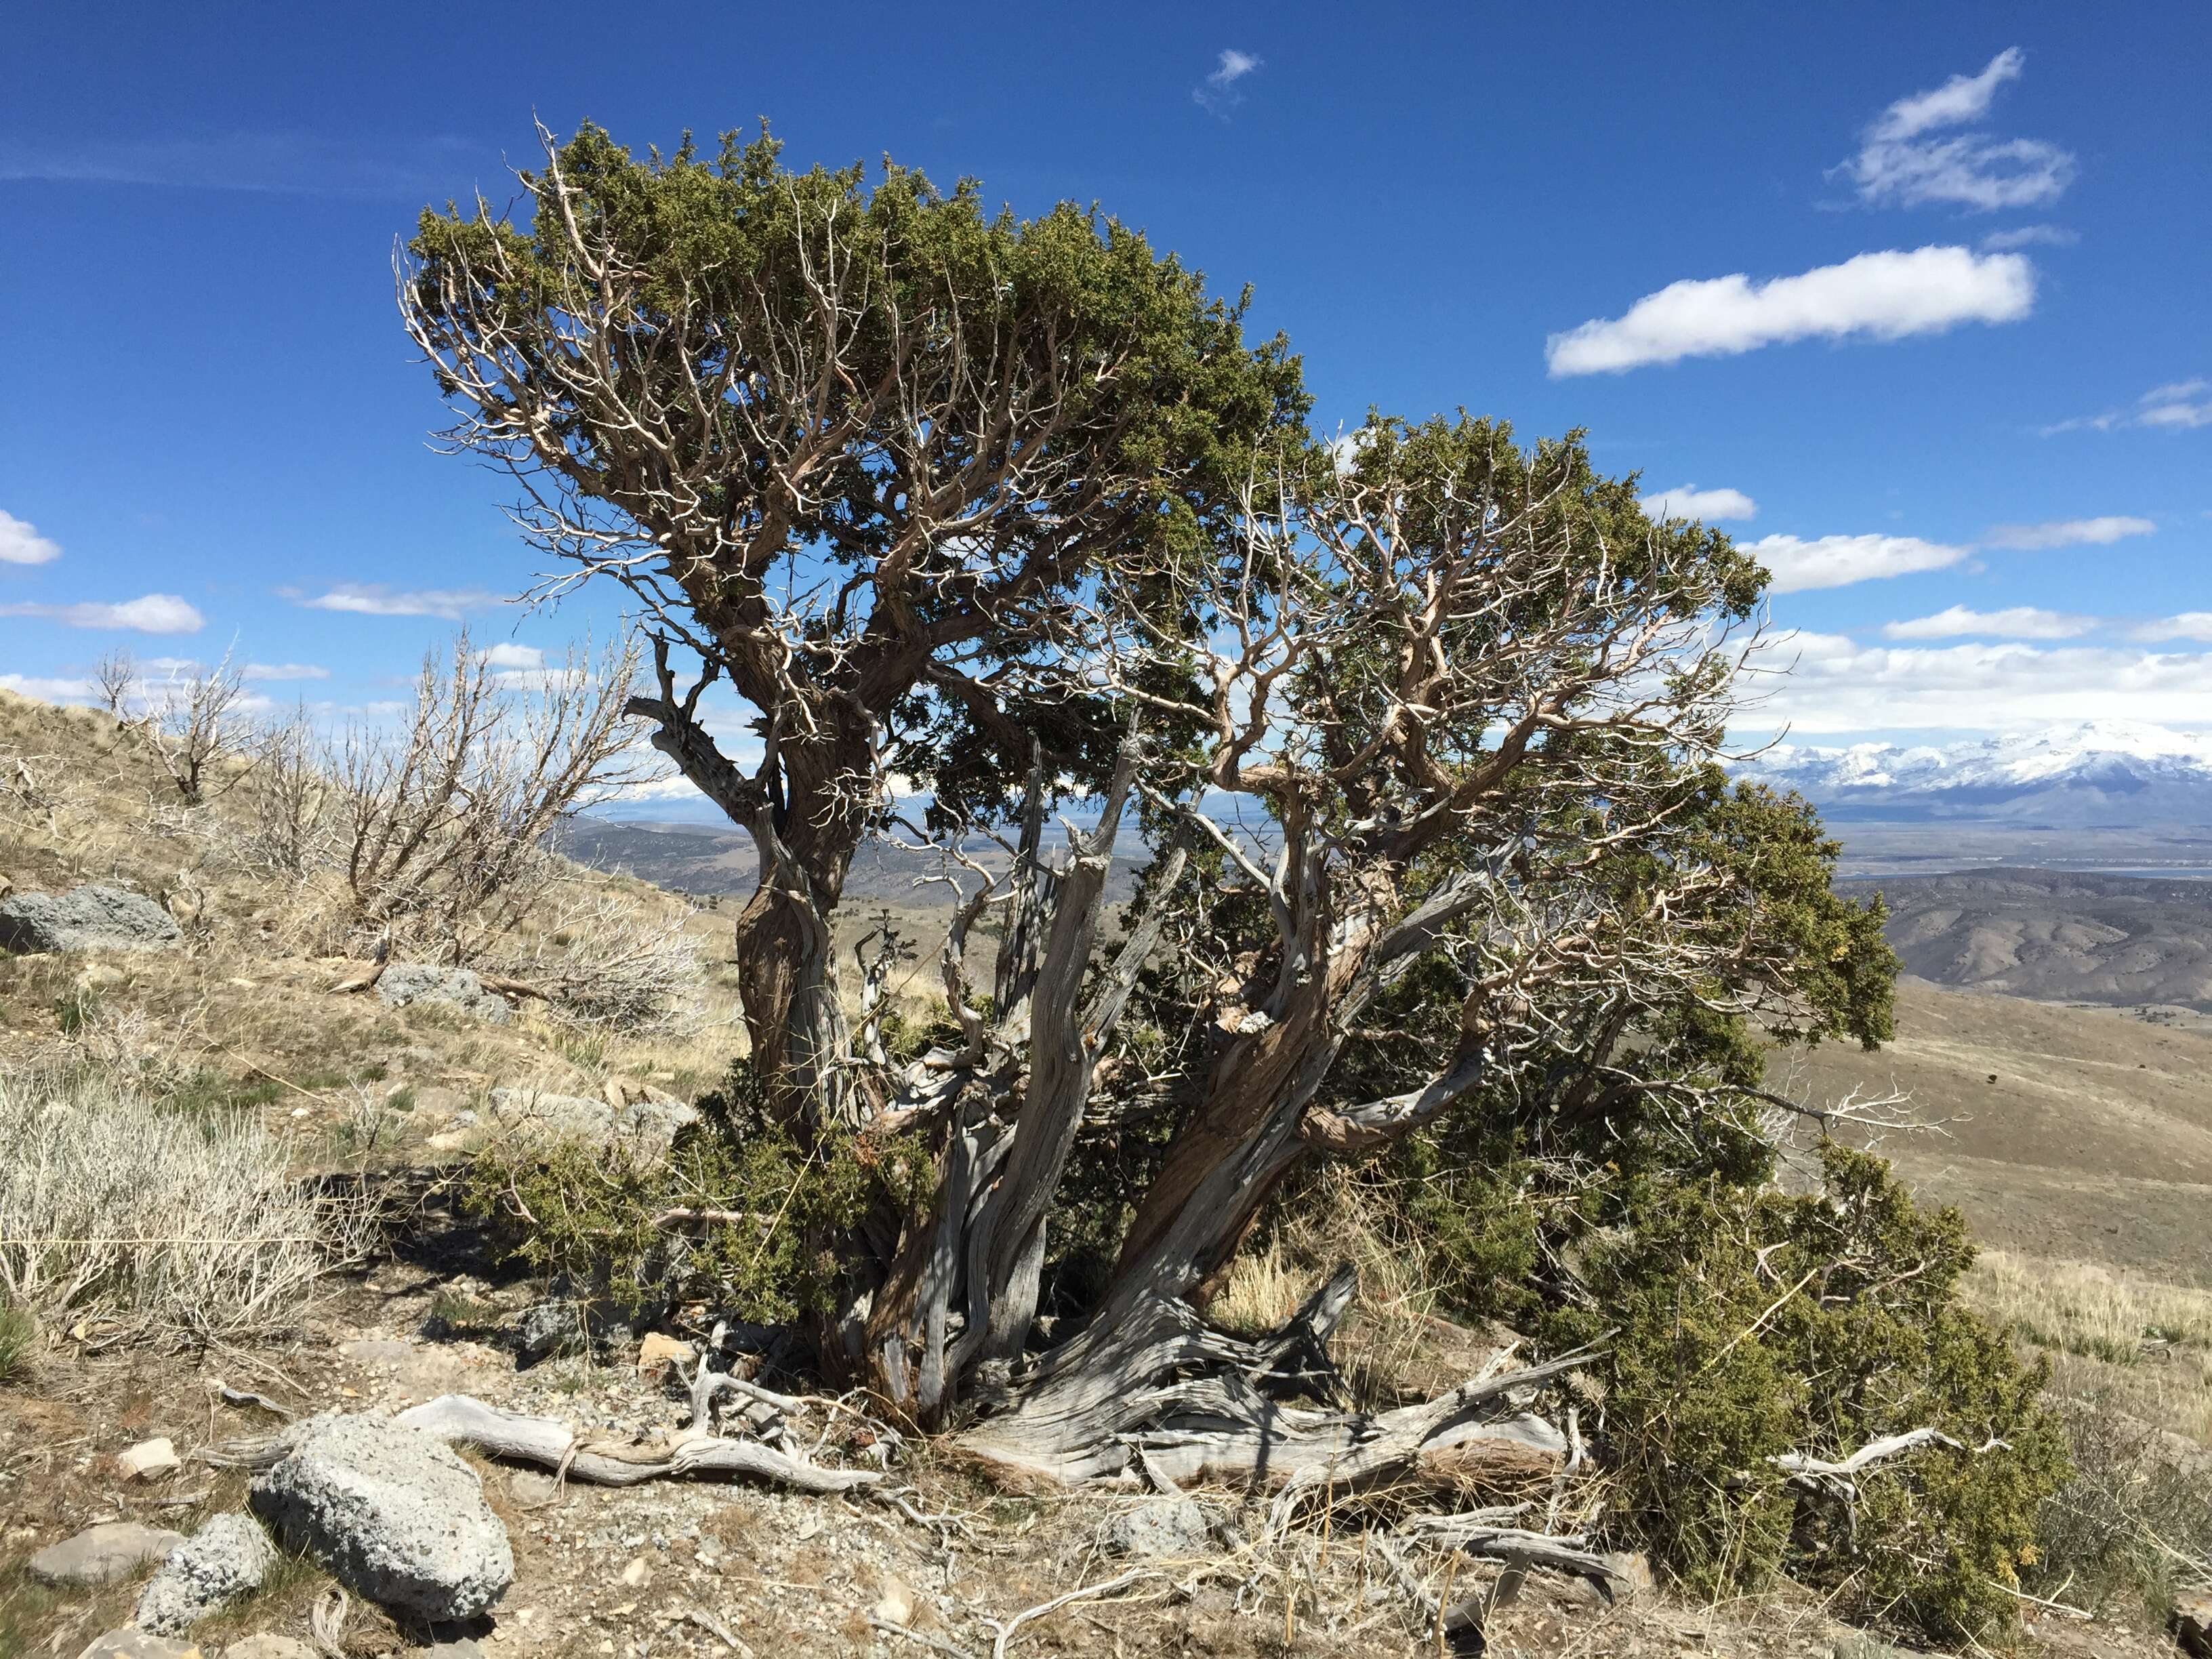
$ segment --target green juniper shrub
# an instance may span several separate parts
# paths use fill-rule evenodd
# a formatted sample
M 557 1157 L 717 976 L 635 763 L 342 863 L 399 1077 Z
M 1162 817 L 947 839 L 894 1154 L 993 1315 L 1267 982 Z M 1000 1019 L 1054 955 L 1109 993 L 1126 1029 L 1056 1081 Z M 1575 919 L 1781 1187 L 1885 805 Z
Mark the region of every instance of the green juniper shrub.
M 832 1308 L 840 1270 L 836 1238 L 866 1224 L 879 1206 L 908 1210 L 927 1201 L 935 1177 L 929 1153 L 918 1137 L 826 1133 L 806 1148 L 770 1115 L 750 1066 L 734 1062 L 722 1090 L 701 1099 L 702 1121 L 681 1131 L 665 1160 L 609 1158 L 604 1147 L 580 1141 L 490 1147 L 472 1162 L 464 1190 L 464 1208 L 489 1222 L 502 1253 L 537 1270 L 591 1289 L 593 1296 L 628 1315 L 659 1315 L 681 1297 L 708 1293 L 735 1316 L 764 1323 L 783 1322 Z M 684 1211 L 713 1212 L 705 1218 L 663 1218 Z

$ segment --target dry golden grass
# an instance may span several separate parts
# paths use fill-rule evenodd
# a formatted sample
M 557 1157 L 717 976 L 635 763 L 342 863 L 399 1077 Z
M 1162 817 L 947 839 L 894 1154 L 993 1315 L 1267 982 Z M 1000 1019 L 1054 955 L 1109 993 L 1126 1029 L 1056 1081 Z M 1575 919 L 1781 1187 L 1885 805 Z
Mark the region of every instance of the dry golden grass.
M 2025 1346 L 2052 1358 L 2058 1391 L 2069 1394 L 2111 1393 L 2136 1417 L 2212 1445 L 2212 1292 L 2122 1273 L 2097 1264 L 1984 1251 L 1964 1284 L 1968 1304 Z

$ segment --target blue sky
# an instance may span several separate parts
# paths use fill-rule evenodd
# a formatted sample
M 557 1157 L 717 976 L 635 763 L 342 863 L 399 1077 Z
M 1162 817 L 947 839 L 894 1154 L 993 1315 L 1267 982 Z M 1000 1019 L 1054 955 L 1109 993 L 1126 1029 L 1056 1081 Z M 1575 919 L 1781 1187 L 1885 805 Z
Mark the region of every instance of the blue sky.
M 1234 290 L 1252 283 L 1255 329 L 1290 333 L 1328 425 L 1356 423 L 1370 404 L 1414 416 L 1464 405 L 1535 435 L 1587 426 L 1598 458 L 1758 543 L 1785 580 L 1772 608 L 1800 662 L 1771 707 L 1805 741 L 1995 730 L 2092 716 L 2212 732 L 2212 10 L 2176 5 L 1860 5 L 1849 8 L 1118 6 L 961 14 L 915 6 L 341 9 L 211 6 L 31 9 L 11 21 L 0 87 L 0 684 L 65 696 L 106 649 L 293 670 L 258 690 L 345 711 L 393 698 L 424 646 L 464 618 L 519 662 L 615 617 L 588 601 L 535 617 L 501 604 L 537 568 L 500 514 L 501 480 L 426 447 L 440 409 L 392 311 L 388 255 L 425 201 L 510 191 L 536 115 L 560 131 L 593 118 L 635 148 L 770 118 L 796 165 L 890 155 L 1035 212 L 1062 196 L 1099 202 Z

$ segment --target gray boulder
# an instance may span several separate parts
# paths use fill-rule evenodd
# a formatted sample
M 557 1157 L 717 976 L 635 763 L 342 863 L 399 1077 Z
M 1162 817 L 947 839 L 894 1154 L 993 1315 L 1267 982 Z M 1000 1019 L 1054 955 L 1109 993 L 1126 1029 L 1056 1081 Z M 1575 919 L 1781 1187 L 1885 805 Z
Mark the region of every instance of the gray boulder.
M 160 1636 L 182 1636 L 193 1623 L 259 1586 L 277 1557 L 263 1528 L 246 1515 L 233 1513 L 211 1517 L 192 1537 L 174 1547 L 148 1583 L 137 1605 L 134 1623 L 142 1630 Z
M 177 922 L 161 905 L 142 894 L 116 886 L 88 884 L 63 895 L 34 892 L 16 895 L 0 902 L 0 946 L 22 954 L 94 950 L 147 951 L 176 948 L 183 938 Z
M 435 1623 L 474 1618 L 494 1607 L 514 1577 L 514 1559 L 506 1529 L 487 1504 L 477 1477 L 449 1447 L 416 1431 L 379 1419 L 328 1413 L 289 1427 L 283 1435 L 284 1456 L 253 1480 L 250 1502 L 289 1546 L 314 1554 L 346 1587 L 373 1601 Z
M 1149 1559 L 1170 1559 L 1193 1557 L 1206 1553 L 1212 1544 L 1212 1528 L 1205 1510 L 1188 1497 L 1164 1496 L 1115 1516 L 1106 1525 L 1100 1542 L 1109 1553 Z
M 697 1108 L 669 1097 L 642 1098 L 616 1109 L 602 1099 L 551 1093 L 520 1087 L 498 1087 L 490 1093 L 491 1111 L 502 1131 L 550 1139 L 578 1139 L 623 1146 L 647 1154 L 665 1152 L 679 1128 L 699 1120 Z
M 95 1525 L 36 1553 L 27 1565 L 32 1577 L 52 1586 L 94 1586 L 113 1583 L 128 1577 L 143 1565 L 165 1559 L 185 1540 L 177 1532 L 125 1522 Z
M 514 1010 L 504 999 L 485 987 L 477 974 L 466 969 L 419 963 L 395 963 L 386 965 L 377 978 L 375 989 L 380 1000 L 389 1006 L 404 1007 L 418 1002 L 448 1006 L 467 1015 L 496 1024 L 509 1023 Z

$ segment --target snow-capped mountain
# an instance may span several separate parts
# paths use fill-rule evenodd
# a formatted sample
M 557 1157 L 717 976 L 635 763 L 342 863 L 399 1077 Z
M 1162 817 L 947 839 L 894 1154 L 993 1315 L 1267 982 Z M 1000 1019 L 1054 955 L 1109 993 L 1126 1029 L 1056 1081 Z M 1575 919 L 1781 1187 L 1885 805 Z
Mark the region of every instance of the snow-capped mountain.
M 1840 749 L 1781 744 L 1744 766 L 1743 775 L 1800 793 L 1836 816 L 1873 817 L 1996 817 L 2075 825 L 2185 823 L 2212 825 L 2212 739 L 2137 722 L 2100 720 L 1934 747 L 1866 744 Z

